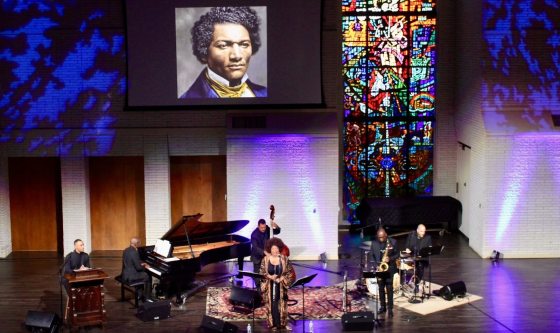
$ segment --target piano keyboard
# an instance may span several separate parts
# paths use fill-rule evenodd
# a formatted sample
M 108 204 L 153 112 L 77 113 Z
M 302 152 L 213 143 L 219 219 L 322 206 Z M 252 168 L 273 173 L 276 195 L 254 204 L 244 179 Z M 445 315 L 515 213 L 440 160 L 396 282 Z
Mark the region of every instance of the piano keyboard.
M 147 269 L 155 274 L 159 276 L 163 275 L 162 274 L 161 272 L 151 267 L 148 267 Z

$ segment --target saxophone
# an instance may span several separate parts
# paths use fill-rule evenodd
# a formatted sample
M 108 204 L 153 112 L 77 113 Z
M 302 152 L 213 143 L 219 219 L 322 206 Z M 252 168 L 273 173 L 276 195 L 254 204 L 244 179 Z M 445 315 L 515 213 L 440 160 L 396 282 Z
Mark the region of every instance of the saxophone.
M 384 254 L 382 258 L 381 257 L 381 262 L 378 267 L 377 272 L 385 272 L 387 271 L 389 267 L 388 263 L 385 262 L 385 259 L 388 258 L 389 250 L 392 249 L 389 239 L 390 238 L 387 238 L 387 242 Z

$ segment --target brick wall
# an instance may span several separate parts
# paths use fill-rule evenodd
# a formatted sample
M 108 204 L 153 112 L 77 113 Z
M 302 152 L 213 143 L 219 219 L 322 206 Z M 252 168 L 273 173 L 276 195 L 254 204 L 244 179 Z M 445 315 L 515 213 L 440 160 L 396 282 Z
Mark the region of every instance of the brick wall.
M 560 186 L 560 136 L 556 134 L 521 133 L 516 135 L 492 136 L 486 146 L 486 172 L 487 209 L 483 239 L 483 255 L 488 256 L 494 249 L 503 253 L 506 258 L 558 257 L 560 226 L 558 220 L 560 213 L 558 190 Z
M 486 193 L 485 156 L 486 134 L 481 113 L 481 94 L 480 90 L 481 76 L 481 26 L 482 22 L 481 1 L 458 1 L 456 5 L 456 18 L 458 22 L 456 33 L 456 58 L 455 105 L 456 109 L 455 120 L 457 135 L 457 140 L 469 146 L 468 151 L 463 150 L 460 144 L 456 144 L 455 155 L 463 163 L 457 166 L 457 173 L 465 176 L 459 185 L 459 192 L 455 195 L 461 200 L 463 207 L 463 218 L 461 230 L 469 239 L 469 244 L 478 254 L 483 255 L 483 236 L 485 231 Z
M 436 102 L 436 118 L 434 140 L 434 174 L 433 178 L 434 186 L 434 190 L 433 194 L 439 196 L 451 196 L 455 195 L 455 183 L 457 167 L 457 163 L 455 155 L 456 143 L 456 136 L 454 118 L 454 111 L 455 90 L 449 87 L 454 87 L 455 73 L 455 49 L 449 46 L 455 44 L 455 2 L 449 1 L 438 1 L 438 28 L 437 32 L 438 36 L 437 75 L 436 83 L 437 87 Z
M 70 253 L 74 248 L 73 241 L 78 238 L 82 239 L 86 246 L 88 253 L 91 249 L 91 234 L 89 192 L 89 184 L 88 163 L 87 159 L 82 156 L 74 157 L 61 157 L 61 182 L 62 202 L 63 238 L 63 243 L 64 253 Z
M 163 135 L 144 136 L 144 177 L 145 199 L 145 212 L 146 244 L 155 244 L 155 241 L 165 234 L 171 225 L 170 188 L 170 172 L 168 152 L 168 137 Z
M 11 232 L 10 211 L 8 166 L 8 159 L 0 153 L 0 257 L 5 257 L 12 252 Z
M 530 110 L 522 107 L 527 100 L 516 98 L 505 91 L 518 83 L 530 81 L 530 74 L 525 71 L 522 62 L 508 64 L 509 68 L 505 69 L 497 75 L 489 64 L 494 64 L 483 38 L 483 34 L 489 34 L 498 43 L 504 32 L 495 33 L 491 21 L 487 28 L 482 21 L 482 7 L 489 4 L 484 0 L 476 1 L 457 1 L 457 74 L 455 98 L 457 139 L 471 147 L 464 150 L 457 148 L 459 191 L 457 195 L 463 205 L 463 225 L 460 230 L 469 238 L 469 245 L 482 257 L 489 257 L 493 250 L 499 250 L 507 258 L 557 257 L 559 227 L 556 221 L 560 212 L 558 201 L 558 188 L 560 176 L 557 157 L 560 152 L 560 137 L 557 130 L 549 127 L 550 119 L 545 121 L 539 110 Z M 512 30 L 504 33 L 518 36 L 517 28 L 512 24 Z M 496 110 L 494 101 L 503 102 L 502 110 Z M 539 129 L 532 120 L 543 118 Z M 522 95 L 524 87 L 518 85 L 517 90 Z M 550 128 L 546 133 L 541 128 Z M 499 90 L 483 91 L 488 88 Z
M 250 233 L 256 228 L 258 219 L 263 218 L 269 220 L 269 206 L 274 203 L 276 210 L 276 221 L 282 229 L 280 236 L 288 246 L 293 259 L 308 260 L 318 259 L 320 253 L 326 252 L 328 259 L 338 259 L 338 218 L 340 211 L 339 188 L 339 140 L 336 128 L 325 131 L 325 125 L 320 131 L 329 134 L 304 131 L 293 133 L 237 133 L 228 135 L 227 144 L 227 202 L 228 216 L 249 220 L 250 224 L 242 230 L 241 234 L 250 238 Z M 334 121 L 330 122 L 336 124 L 336 115 L 331 115 Z

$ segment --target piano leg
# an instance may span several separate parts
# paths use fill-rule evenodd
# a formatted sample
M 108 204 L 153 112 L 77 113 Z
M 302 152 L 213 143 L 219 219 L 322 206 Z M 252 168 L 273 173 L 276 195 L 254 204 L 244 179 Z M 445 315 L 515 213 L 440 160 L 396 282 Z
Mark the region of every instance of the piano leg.
M 239 271 L 242 271 L 243 269 L 244 261 L 244 257 L 238 257 L 238 268 L 238 273 L 236 277 L 238 279 L 242 279 L 243 276 L 239 273 Z

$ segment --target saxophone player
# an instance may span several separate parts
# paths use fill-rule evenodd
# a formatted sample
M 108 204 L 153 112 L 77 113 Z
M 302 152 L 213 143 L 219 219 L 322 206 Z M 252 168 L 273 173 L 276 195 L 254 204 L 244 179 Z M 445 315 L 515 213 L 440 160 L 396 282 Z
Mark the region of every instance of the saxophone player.
M 386 232 L 383 228 L 379 228 L 376 234 L 376 240 L 372 241 L 371 250 L 373 260 L 377 266 L 377 272 L 383 272 L 386 274 L 378 274 L 377 280 L 379 288 L 380 307 L 378 311 L 378 315 L 388 311 L 388 316 L 393 318 L 393 276 L 398 270 L 396 264 L 396 260 L 399 256 L 399 251 L 397 247 L 397 243 L 395 239 L 389 238 Z

